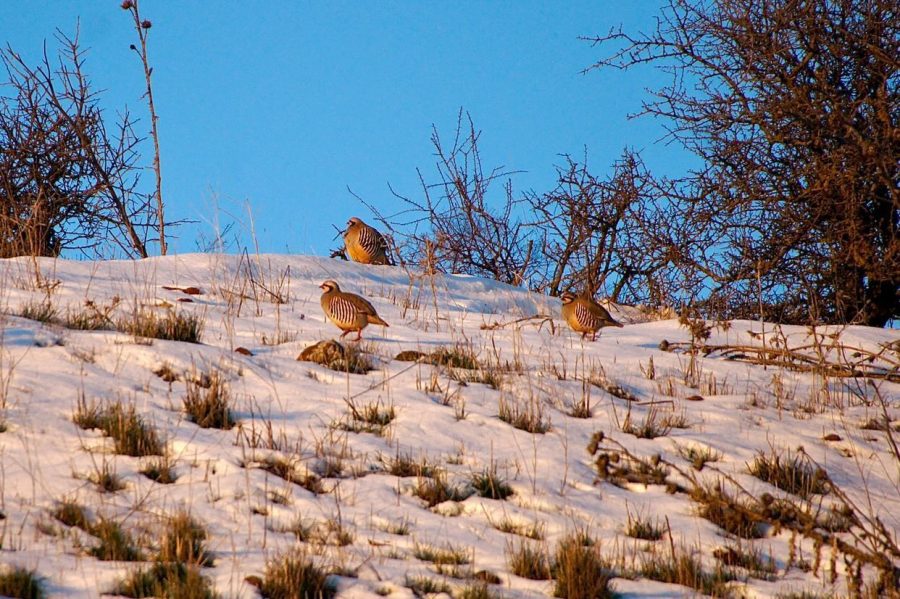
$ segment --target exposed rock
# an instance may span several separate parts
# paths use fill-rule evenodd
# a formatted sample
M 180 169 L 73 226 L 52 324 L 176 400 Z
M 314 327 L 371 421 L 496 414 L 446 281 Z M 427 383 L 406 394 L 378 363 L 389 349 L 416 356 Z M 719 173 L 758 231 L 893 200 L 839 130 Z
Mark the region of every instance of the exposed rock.
M 397 354 L 394 359 L 398 361 L 411 362 L 419 360 L 428 356 L 428 354 L 414 350 L 406 350 Z
M 332 368 L 334 364 L 341 362 L 345 356 L 346 351 L 343 345 L 333 340 L 325 340 L 305 348 L 297 358 L 298 361 L 305 361 L 317 363 L 327 367 Z

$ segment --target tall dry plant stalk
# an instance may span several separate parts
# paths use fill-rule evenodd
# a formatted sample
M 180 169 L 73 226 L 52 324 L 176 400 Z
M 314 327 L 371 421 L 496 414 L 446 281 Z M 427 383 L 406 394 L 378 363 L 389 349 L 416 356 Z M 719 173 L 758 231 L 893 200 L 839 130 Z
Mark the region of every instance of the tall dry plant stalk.
M 160 251 L 161 255 L 167 255 L 167 245 L 165 231 L 164 204 L 162 194 L 162 183 L 158 126 L 158 118 L 155 109 L 151 79 L 153 69 L 149 64 L 147 45 L 148 35 L 153 23 L 146 19 L 141 19 L 137 0 L 124 0 L 121 5 L 123 9 L 129 11 L 133 19 L 139 42 L 139 47 L 133 44 L 129 47 L 139 55 L 142 64 L 146 85 L 146 91 L 144 95 L 147 101 L 151 119 L 151 135 L 154 146 L 154 157 L 153 164 L 155 176 L 155 192 L 159 234 Z

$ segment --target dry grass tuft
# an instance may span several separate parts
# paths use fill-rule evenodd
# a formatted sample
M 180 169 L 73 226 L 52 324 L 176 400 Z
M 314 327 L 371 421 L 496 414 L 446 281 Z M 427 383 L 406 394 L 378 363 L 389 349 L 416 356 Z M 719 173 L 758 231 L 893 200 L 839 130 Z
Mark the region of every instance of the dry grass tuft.
M 224 430 L 229 430 L 234 426 L 235 422 L 230 409 L 231 397 L 230 387 L 220 373 L 214 371 L 206 377 L 201 377 L 202 380 L 188 381 L 186 395 L 183 399 L 183 406 L 190 420 L 202 428 L 212 428 Z
M 411 453 L 401 453 L 398 447 L 393 457 L 377 456 L 380 462 L 389 474 L 399 477 L 424 477 L 428 478 L 432 477 L 435 471 L 435 467 L 427 461 L 427 457 L 423 456 L 419 459 L 414 459 Z
M 529 541 L 521 540 L 517 543 L 508 542 L 506 551 L 508 564 L 511 572 L 517 576 L 533 580 L 549 580 L 552 576 L 550 559 L 545 548 Z
M 7 571 L 0 573 L 0 596 L 16 599 L 43 599 L 46 595 L 44 589 L 44 583 L 43 578 L 37 575 L 35 571 L 22 568 L 12 568 Z
M 632 415 L 629 403 L 629 409 L 621 426 L 621 430 L 626 433 L 644 439 L 653 439 L 667 435 L 673 427 L 671 422 L 668 416 L 660 417 L 659 412 L 655 407 L 651 408 L 640 423 L 635 423 L 632 419 Z
M 823 495 L 828 491 L 828 477 L 826 472 L 820 468 L 814 468 L 802 454 L 794 454 L 789 451 L 782 454 L 773 449 L 771 454 L 760 452 L 748 466 L 749 472 L 754 476 L 784 491 L 806 498 L 813 494 Z
M 448 483 L 446 474 L 437 470 L 430 478 L 423 477 L 418 480 L 418 485 L 413 489 L 413 494 L 426 502 L 429 507 L 433 507 L 446 501 L 462 501 L 470 495 L 466 490 L 453 486 Z
M 655 553 L 645 554 L 637 574 L 656 581 L 684 586 L 694 589 L 705 595 L 716 597 L 739 597 L 728 584 L 736 577 L 724 568 L 718 565 L 712 572 L 704 570 L 699 558 L 683 550 L 676 551 L 673 549 L 672 553 L 663 555 Z
M 503 480 L 498 475 L 494 466 L 472 475 L 471 485 L 477 495 L 481 497 L 498 500 L 503 500 L 510 496 L 514 493 L 512 488 Z
M 627 515 L 627 521 L 625 530 L 625 534 L 632 538 L 650 541 L 656 541 L 662 539 L 665 534 L 665 530 L 658 519 L 652 521 L 639 515 L 634 517 L 630 512 Z
M 99 539 L 99 544 L 90 550 L 91 555 L 102 561 L 142 561 L 143 557 L 130 534 L 125 531 L 117 521 L 101 518 L 95 523 L 91 523 L 85 531 Z
M 610 587 L 611 571 L 600 556 L 599 547 L 595 544 L 586 544 L 583 534 L 575 533 L 560 540 L 556 547 L 554 568 L 556 579 L 554 596 L 572 599 L 610 599 L 616 596 Z
M 203 526 L 194 519 L 185 511 L 181 511 L 168 518 L 162 532 L 158 560 L 162 562 L 179 562 L 194 566 L 213 566 L 213 560 L 205 546 L 207 532 Z
M 146 569 L 142 568 L 132 572 L 116 587 L 115 593 L 121 596 L 140 598 L 159 597 L 175 599 L 212 599 L 218 596 L 213 590 L 208 579 L 201 575 L 199 568 L 195 566 L 188 566 L 179 562 L 170 563 L 158 562 Z
M 754 510 L 726 492 L 721 482 L 707 487 L 696 486 L 691 490 L 690 497 L 699 504 L 699 515 L 731 534 L 744 539 L 756 539 L 765 537 L 764 522 L 761 516 Z
M 261 596 L 268 599 L 299 599 L 304 598 L 327 599 L 335 596 L 335 590 L 327 583 L 328 571 L 316 563 L 303 549 L 292 549 L 281 555 L 274 558 L 267 563 L 258 589 Z
M 124 406 L 121 400 L 105 405 L 98 403 L 88 404 L 83 395 L 80 394 L 72 420 L 81 429 L 98 429 L 115 441 L 115 453 L 136 457 L 162 455 L 162 445 L 154 429 L 148 425 L 136 413 L 134 405 Z
M 299 472 L 296 466 L 298 461 L 280 456 L 273 455 L 267 457 L 259 463 L 259 468 L 282 479 L 291 483 L 299 485 L 315 495 L 318 495 L 326 492 L 321 480 L 317 475 L 311 472 Z
M 702 470 L 707 463 L 719 461 L 723 457 L 721 453 L 710 447 L 690 445 L 687 446 L 679 445 L 677 449 L 680 456 L 691 463 L 691 466 L 696 470 Z
M 543 406 L 537 398 L 533 398 L 525 402 L 507 398 L 500 395 L 498 417 L 518 429 L 534 434 L 543 434 L 549 431 L 551 427 L 550 421 L 545 418 Z
M 116 324 L 116 330 L 138 337 L 194 343 L 200 343 L 203 327 L 203 320 L 199 316 L 177 311 L 168 311 L 161 316 L 150 310 L 135 309 L 131 314 L 120 319 Z

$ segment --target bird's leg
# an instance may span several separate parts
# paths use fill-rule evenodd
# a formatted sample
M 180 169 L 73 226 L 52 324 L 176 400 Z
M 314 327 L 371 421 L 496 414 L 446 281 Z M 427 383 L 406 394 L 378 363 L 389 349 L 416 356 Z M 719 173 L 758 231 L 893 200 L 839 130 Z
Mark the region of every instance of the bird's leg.
M 347 330 L 349 331 L 344 331 L 340 337 L 342 339 L 351 331 Z
M 356 341 L 360 341 L 362 339 L 361 334 L 361 330 L 363 329 L 361 329 L 357 331 L 357 336 Z

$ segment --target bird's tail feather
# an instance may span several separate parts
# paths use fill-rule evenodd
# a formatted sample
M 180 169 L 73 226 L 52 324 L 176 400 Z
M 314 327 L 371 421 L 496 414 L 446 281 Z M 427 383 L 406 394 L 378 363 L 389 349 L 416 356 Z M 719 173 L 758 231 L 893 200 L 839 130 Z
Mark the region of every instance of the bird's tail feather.
M 380 317 L 376 315 L 368 315 L 367 319 L 369 324 L 373 324 L 387 327 L 390 325 Z

